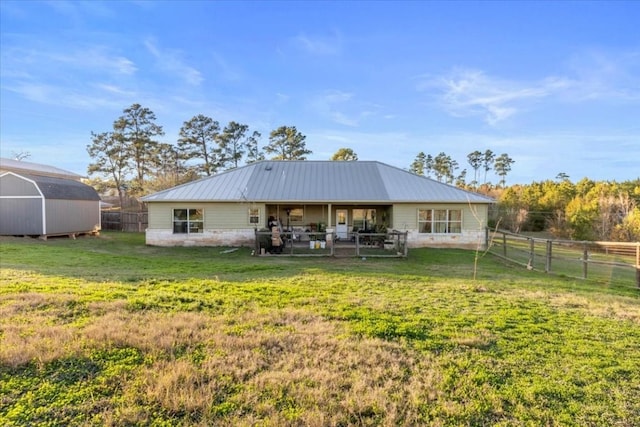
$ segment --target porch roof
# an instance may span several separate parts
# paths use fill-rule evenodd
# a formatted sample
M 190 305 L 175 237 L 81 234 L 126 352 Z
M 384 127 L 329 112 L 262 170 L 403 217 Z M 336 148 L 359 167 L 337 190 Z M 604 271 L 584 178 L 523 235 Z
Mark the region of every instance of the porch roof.
M 213 201 L 236 202 L 307 203 L 387 203 L 400 202 L 479 203 L 486 204 L 495 202 L 492 198 L 468 191 L 376 161 L 261 161 L 143 197 L 144 202 L 200 202 Z

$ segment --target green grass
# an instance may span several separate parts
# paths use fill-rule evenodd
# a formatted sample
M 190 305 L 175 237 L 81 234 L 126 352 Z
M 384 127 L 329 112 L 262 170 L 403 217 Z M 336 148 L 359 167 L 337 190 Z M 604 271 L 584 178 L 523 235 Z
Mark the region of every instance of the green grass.
M 411 250 L 408 259 L 358 259 L 251 257 L 249 248 L 223 254 L 223 248 L 162 248 L 145 246 L 143 234 L 106 233 L 98 238 L 33 240 L 0 238 L 0 425 L 58 426 L 79 425 L 308 425 L 312 426 L 383 425 L 504 425 L 634 426 L 640 424 L 640 295 L 637 290 L 553 276 L 509 265 L 489 255 L 480 258 L 474 279 L 474 251 L 426 249 Z

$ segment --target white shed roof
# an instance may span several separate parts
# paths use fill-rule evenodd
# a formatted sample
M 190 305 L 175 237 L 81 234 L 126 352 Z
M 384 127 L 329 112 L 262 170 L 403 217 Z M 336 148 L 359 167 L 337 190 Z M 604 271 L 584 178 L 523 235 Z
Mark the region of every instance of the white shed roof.
M 15 172 L 20 174 L 25 173 L 33 175 L 47 176 L 71 179 L 80 181 L 79 180 L 83 177 L 75 173 L 52 166 L 5 158 L 0 158 L 0 171 L 8 171 Z
M 144 202 L 240 201 L 261 202 L 303 202 L 307 203 L 352 202 L 384 203 L 395 202 L 494 203 L 494 199 L 468 191 L 376 161 L 261 161 L 228 171 L 143 197 Z

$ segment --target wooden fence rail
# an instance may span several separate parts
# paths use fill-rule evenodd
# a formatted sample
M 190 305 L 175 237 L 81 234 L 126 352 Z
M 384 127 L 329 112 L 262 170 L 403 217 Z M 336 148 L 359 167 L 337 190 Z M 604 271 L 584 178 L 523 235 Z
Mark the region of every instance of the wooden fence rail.
M 640 290 L 640 242 L 613 242 L 557 240 L 536 238 L 519 234 L 512 233 L 505 230 L 488 230 L 488 250 L 493 254 L 531 269 L 585 279 L 592 279 L 616 285 L 629 286 L 635 286 Z

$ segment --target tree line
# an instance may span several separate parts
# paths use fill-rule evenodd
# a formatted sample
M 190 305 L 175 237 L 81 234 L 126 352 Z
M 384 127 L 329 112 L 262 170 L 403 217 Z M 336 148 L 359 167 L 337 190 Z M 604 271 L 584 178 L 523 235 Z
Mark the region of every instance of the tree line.
M 436 180 L 464 188 L 478 189 L 480 187 L 490 187 L 491 183 L 487 179 L 487 173 L 492 170 L 501 178 L 497 186 L 506 187 L 506 176 L 511 171 L 511 167 L 515 162 L 506 152 L 497 156 L 494 152 L 488 149 L 483 152 L 476 150 L 467 155 L 467 160 L 473 171 L 473 181 L 466 183 L 467 168 L 460 171 L 460 166 L 458 162 L 442 151 L 436 156 L 428 155 L 420 151 L 408 169 L 415 174 L 431 177 L 433 175 Z M 478 181 L 480 173 L 484 176 L 482 184 Z
M 232 121 L 223 126 L 210 117 L 198 115 L 184 122 L 179 132 L 179 137 L 175 144 L 157 141 L 164 133 L 152 111 L 136 103 L 123 110 L 122 115 L 113 122 L 112 130 L 98 133 L 93 132 L 87 150 L 92 160 L 88 168 L 88 174 L 103 177 L 90 182 L 101 192 L 116 190 L 122 207 L 125 196 L 134 197 L 168 188 L 225 170 L 265 159 L 268 154 L 273 160 L 305 160 L 313 152 L 306 147 L 306 137 L 293 126 L 281 126 L 270 132 L 268 145 L 260 146 L 261 134 L 247 125 Z M 567 174 L 560 173 L 555 179 L 524 185 L 506 186 L 506 177 L 515 161 L 505 153 L 498 155 L 488 150 L 476 150 L 468 154 L 466 159 L 473 172 L 473 180 L 466 182 L 467 168 L 460 170 L 460 164 L 444 152 L 434 156 L 420 152 L 409 167 L 411 172 L 494 197 L 497 202 L 494 206 L 491 220 L 495 225 L 515 231 L 547 231 L 557 237 L 584 240 L 640 241 L 640 180 L 621 182 L 595 182 L 586 178 L 573 185 Z M 330 160 L 357 161 L 358 155 L 350 148 L 340 148 Z M 495 187 L 488 178 L 491 171 L 501 179 Z
M 573 184 L 565 173 L 560 173 L 555 180 L 549 180 L 523 185 L 513 185 L 507 188 L 496 190 L 492 194 L 497 200 L 492 216 L 494 225 L 516 232 L 541 231 L 549 232 L 554 237 L 574 240 L 617 241 L 627 242 L 640 241 L 640 179 L 622 182 L 608 181 L 595 181 L 585 178 Z

